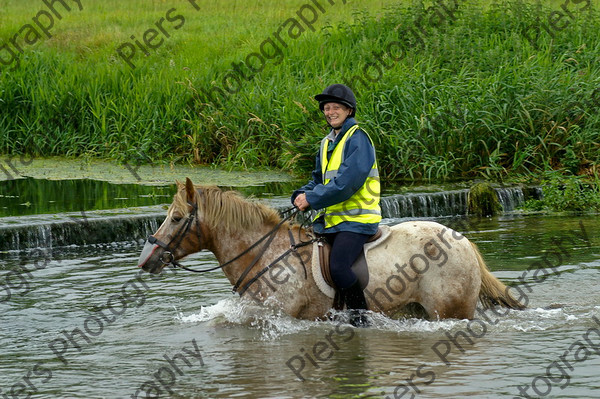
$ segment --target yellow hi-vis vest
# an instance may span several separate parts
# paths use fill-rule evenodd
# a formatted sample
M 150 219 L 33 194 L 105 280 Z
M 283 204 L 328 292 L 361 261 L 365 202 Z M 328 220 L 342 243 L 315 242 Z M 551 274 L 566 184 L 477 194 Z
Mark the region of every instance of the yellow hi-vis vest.
M 376 160 L 375 158 L 371 171 L 362 187 L 347 200 L 323 209 L 317 214 L 317 218 L 324 215 L 325 219 L 325 228 L 329 228 L 347 221 L 367 224 L 378 223 L 381 219 L 381 210 L 379 205 L 380 199 L 380 183 Z M 330 139 L 324 138 L 321 143 L 320 155 L 323 180 L 323 184 L 327 185 L 334 179 L 344 159 L 345 146 L 346 142 L 355 132 L 358 128 L 358 125 L 354 125 L 347 131 L 332 152 L 331 158 L 327 161 L 327 152 Z M 367 134 L 367 135 L 375 152 L 372 140 Z

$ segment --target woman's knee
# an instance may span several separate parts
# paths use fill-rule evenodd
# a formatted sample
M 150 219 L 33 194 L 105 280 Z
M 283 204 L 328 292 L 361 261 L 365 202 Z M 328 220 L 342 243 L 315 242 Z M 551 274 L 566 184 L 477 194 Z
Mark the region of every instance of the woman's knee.
M 330 266 L 330 270 L 332 278 L 334 282 L 338 288 L 345 288 L 352 285 L 356 280 L 357 278 L 355 274 L 351 269 L 351 265 L 347 265 L 337 264 L 332 263 Z

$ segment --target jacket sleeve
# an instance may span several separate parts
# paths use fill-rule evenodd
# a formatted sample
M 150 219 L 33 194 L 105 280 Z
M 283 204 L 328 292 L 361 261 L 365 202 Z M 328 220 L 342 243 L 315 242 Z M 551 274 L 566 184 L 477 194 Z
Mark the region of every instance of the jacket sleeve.
M 316 159 L 316 164 L 315 168 L 312 172 L 312 178 L 307 184 L 296 190 L 292 194 L 291 199 L 292 205 L 294 202 L 296 197 L 300 194 L 309 191 L 313 190 L 314 187 L 322 183 L 322 179 L 321 164 L 320 156 L 321 155 L 317 154 Z
M 307 200 L 313 209 L 321 209 L 347 200 L 357 191 L 362 187 L 369 175 L 375 160 L 375 151 L 367 135 L 362 131 L 358 129 L 346 142 L 345 157 L 338 170 L 337 176 L 326 185 L 322 184 L 322 179 L 315 185 L 305 190 Z

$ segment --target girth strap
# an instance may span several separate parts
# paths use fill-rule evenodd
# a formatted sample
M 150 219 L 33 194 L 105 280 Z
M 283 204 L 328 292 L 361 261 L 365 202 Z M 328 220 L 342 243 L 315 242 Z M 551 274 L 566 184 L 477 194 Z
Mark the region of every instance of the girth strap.
M 298 252 L 297 251 L 298 248 L 305 246 L 312 242 L 313 241 L 305 242 L 307 243 L 301 241 L 300 244 L 295 244 L 295 241 L 292 233 L 291 230 L 288 230 L 291 245 L 290 248 L 295 255 L 297 256 L 300 261 L 304 271 L 305 277 L 306 280 L 307 278 L 307 273 L 306 266 L 302 258 Z

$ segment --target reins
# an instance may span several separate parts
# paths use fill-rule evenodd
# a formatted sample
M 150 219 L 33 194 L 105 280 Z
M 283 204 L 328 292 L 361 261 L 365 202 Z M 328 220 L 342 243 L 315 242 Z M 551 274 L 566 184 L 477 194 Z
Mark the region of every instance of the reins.
M 241 291 L 239 293 L 241 297 L 244 294 L 250 286 L 266 273 L 271 267 L 286 257 L 291 253 L 294 253 L 299 259 L 304 269 L 305 279 L 307 278 L 307 273 L 306 266 L 301 256 L 297 253 L 297 249 L 311 244 L 319 239 L 313 238 L 308 241 L 302 241 L 297 244 L 294 243 L 293 235 L 291 231 L 288 231 L 290 238 L 291 243 L 290 248 L 264 268 L 251 279 L 243 286 Z M 250 265 L 246 270 L 246 274 L 243 274 L 238 281 L 232 291 L 234 294 L 237 290 L 239 284 L 253 265 Z
M 204 273 L 224 268 L 242 257 L 257 247 L 266 240 L 265 244 L 251 262 L 244 270 L 232 288 L 232 292 L 236 293 L 245 278 L 269 247 L 275 237 L 275 234 L 283 224 L 296 216 L 299 211 L 297 207 L 292 207 L 283 211 L 283 214 L 293 211 L 289 215 L 285 217 L 267 233 L 249 247 L 233 258 L 226 262 L 215 267 L 199 270 L 192 269 L 185 266 L 176 261 L 172 253 L 172 249 L 177 248 L 187 233 L 194 219 L 196 220 L 197 230 L 199 239 L 201 232 L 197 215 L 199 205 L 188 202 L 189 205 L 193 207 L 194 211 L 190 213 L 184 225 L 182 225 L 167 245 L 153 236 L 148 237 L 148 241 L 152 244 L 156 244 L 165 249 L 161 260 L 164 264 L 196 273 Z M 290 240 L 291 244 L 289 249 L 264 268 L 256 275 L 241 287 L 240 296 L 244 294 L 246 290 L 274 265 L 286 257 L 293 252 L 298 256 L 304 269 L 305 278 L 307 278 L 307 273 L 305 264 L 300 255 L 296 252 L 297 249 L 313 243 L 316 239 L 313 238 L 308 241 L 301 241 L 296 244 L 293 237 L 291 230 L 289 230 Z M 177 239 L 177 242 L 174 248 L 170 245 Z

